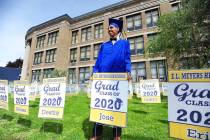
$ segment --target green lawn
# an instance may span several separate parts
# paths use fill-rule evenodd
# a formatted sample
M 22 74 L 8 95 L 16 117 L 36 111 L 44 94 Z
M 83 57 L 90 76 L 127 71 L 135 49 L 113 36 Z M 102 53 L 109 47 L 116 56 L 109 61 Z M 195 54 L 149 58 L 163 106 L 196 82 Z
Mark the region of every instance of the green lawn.
M 39 98 L 34 102 L 30 102 L 30 115 L 26 116 L 20 115 L 13 112 L 13 98 L 10 98 L 10 111 L 7 111 L 0 109 L 0 140 L 64 140 L 82 140 L 89 139 L 92 133 L 93 123 L 89 122 L 89 107 L 90 101 L 85 94 L 80 93 L 79 95 L 66 97 L 65 107 L 64 118 L 63 120 L 46 120 L 37 118 L 38 114 Z M 129 100 L 128 111 L 128 123 L 127 128 L 123 128 L 122 140 L 167 140 L 169 136 L 168 132 L 167 111 L 167 103 L 166 99 L 162 99 L 162 104 L 142 104 L 139 99 L 135 98 Z M 112 129 L 109 127 L 104 127 L 103 139 L 108 140 L 112 139 Z

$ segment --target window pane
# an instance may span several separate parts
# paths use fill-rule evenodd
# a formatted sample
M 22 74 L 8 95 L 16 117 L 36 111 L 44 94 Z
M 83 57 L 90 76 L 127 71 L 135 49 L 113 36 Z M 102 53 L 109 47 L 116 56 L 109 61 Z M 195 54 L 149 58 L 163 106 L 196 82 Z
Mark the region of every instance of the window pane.
M 129 28 L 133 27 L 133 25 L 132 18 L 128 18 L 127 21 L 127 27 Z
M 135 20 L 135 24 L 134 22 L 135 26 L 141 26 L 141 24 L 140 20 Z
M 130 45 L 131 56 L 132 55 L 136 54 L 135 53 L 135 48 L 134 39 L 132 38 L 129 39 Z
M 75 49 L 71 49 L 70 52 L 70 62 L 76 62 L 77 56 L 77 52 L 75 51 L 77 51 L 76 47 Z
M 74 44 L 78 43 L 78 31 L 74 31 L 73 33 L 72 31 L 72 44 Z
M 144 52 L 144 46 L 143 37 L 138 37 L 137 40 L 136 45 L 137 45 L 136 49 L 137 47 L 137 54 L 143 54 Z
M 48 63 L 55 62 L 56 53 L 56 49 L 52 49 L 54 50 L 48 50 L 46 51 L 46 55 L 45 62 Z
M 100 44 L 95 44 L 94 47 L 94 52 L 93 56 L 94 54 L 94 58 L 95 60 L 98 56 L 99 48 L 100 48 Z
M 40 48 L 44 46 L 45 39 L 45 35 L 37 37 L 37 43 L 36 48 Z
M 73 69 L 69 69 L 69 77 L 68 75 L 69 79 L 69 83 L 71 84 L 75 84 L 76 82 L 76 69 L 74 67 Z
M 90 46 L 87 46 L 80 48 L 81 49 L 80 52 L 80 61 L 85 61 L 90 60 Z
M 152 78 L 159 78 L 160 81 L 166 81 L 166 69 L 164 60 L 158 60 L 160 61 L 155 61 L 151 62 L 151 66 Z
M 158 15 L 154 15 L 156 16 L 153 16 L 153 25 L 156 26 L 157 25 Z
M 86 39 L 86 34 L 83 33 L 82 36 L 82 41 L 83 43 Z
M 130 43 L 131 55 L 143 54 L 144 52 L 144 46 L 143 37 L 142 36 L 138 37 L 140 36 L 137 37 L 129 38 L 128 39 Z
M 42 70 L 32 70 L 32 77 L 31 82 L 35 82 L 35 81 L 39 82 L 40 81 L 41 71 Z
M 134 43 L 130 43 L 130 48 L 131 50 L 135 50 L 135 48 Z
M 147 26 L 150 27 L 152 22 L 152 21 L 151 17 L 147 17 L 146 20 Z
M 48 43 L 46 44 L 51 45 L 52 45 L 57 43 L 58 31 L 54 31 L 56 32 L 49 33 L 48 36 Z
M 153 79 L 157 79 L 158 78 L 157 73 L 157 69 L 156 62 L 151 62 L 151 71 L 152 77 Z
M 146 79 L 146 71 L 145 62 L 140 62 L 136 63 L 132 63 L 132 78 L 134 78 L 134 82 L 139 82 L 140 79 Z
M 102 38 L 103 34 L 103 24 L 98 24 L 100 25 L 96 25 L 95 28 L 95 38 Z
M 157 70 L 154 68 L 152 68 L 151 71 L 152 77 L 153 79 L 157 79 Z
M 154 9 L 156 10 L 147 11 L 146 14 L 146 19 L 147 27 L 157 26 L 155 25 L 157 25 L 158 15 L 159 17 L 158 13 L 158 9 Z
M 141 19 L 140 15 L 136 15 L 138 16 L 135 16 L 134 23 L 135 27 L 135 31 L 136 30 L 141 28 Z
M 37 52 L 39 53 L 35 53 L 34 56 L 34 65 L 42 63 L 42 56 L 43 52 Z

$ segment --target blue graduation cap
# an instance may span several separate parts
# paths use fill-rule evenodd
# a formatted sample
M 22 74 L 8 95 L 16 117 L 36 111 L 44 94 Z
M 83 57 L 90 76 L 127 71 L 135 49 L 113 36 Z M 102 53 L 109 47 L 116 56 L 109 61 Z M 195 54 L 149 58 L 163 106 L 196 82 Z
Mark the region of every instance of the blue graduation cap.
M 123 21 L 122 20 L 110 18 L 109 21 L 109 25 L 112 25 L 118 28 L 119 28 L 119 32 L 122 32 L 123 25 Z

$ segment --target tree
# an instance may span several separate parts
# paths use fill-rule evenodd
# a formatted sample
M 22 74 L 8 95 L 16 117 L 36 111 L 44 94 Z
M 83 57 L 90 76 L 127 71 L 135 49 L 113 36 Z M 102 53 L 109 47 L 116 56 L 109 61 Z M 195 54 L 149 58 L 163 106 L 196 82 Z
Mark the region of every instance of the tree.
M 18 68 L 22 68 L 23 63 L 23 59 L 19 58 L 20 59 L 17 59 L 14 61 L 13 62 L 9 61 L 6 66 L 7 67 Z
M 175 69 L 184 68 L 200 68 L 209 67 L 210 55 L 210 23 L 209 19 L 210 15 L 210 0 L 182 0 L 182 8 L 176 12 L 161 16 L 158 22 L 158 25 L 160 34 L 153 41 L 149 42 L 147 49 L 147 53 L 157 53 L 155 52 L 163 53 L 168 59 L 173 58 L 173 67 L 171 67 Z
M 67 72 L 62 70 L 54 69 L 51 74 L 52 79 L 53 78 L 60 77 L 66 77 L 67 73 Z

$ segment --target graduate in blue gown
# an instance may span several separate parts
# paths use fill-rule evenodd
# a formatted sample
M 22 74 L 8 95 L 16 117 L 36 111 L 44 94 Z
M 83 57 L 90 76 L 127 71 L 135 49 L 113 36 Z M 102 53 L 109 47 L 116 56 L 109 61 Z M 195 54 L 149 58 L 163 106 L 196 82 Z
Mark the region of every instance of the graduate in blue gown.
M 94 74 L 96 72 L 126 72 L 130 73 L 131 71 L 130 49 L 130 45 L 128 41 L 120 38 L 122 29 L 122 23 L 119 22 L 121 21 L 114 19 L 110 19 L 110 25 L 108 30 L 110 37 L 110 41 L 108 41 L 102 44 L 100 48 L 99 54 L 95 65 L 93 70 Z
M 122 32 L 123 23 L 121 20 L 113 19 L 109 19 L 109 26 L 108 31 L 110 38 L 110 40 L 106 42 L 101 45 L 98 57 L 96 61 L 96 63 L 93 70 L 93 73 L 100 72 L 112 73 L 123 72 L 127 72 L 128 74 L 128 80 L 132 79 L 131 78 L 130 74 L 131 70 L 130 48 L 130 43 L 126 40 L 121 38 Z M 103 129 L 103 125 L 94 123 L 93 134 L 93 138 L 92 136 L 91 140 L 98 140 L 102 134 Z M 114 126 L 113 131 L 114 140 L 120 140 L 121 132 L 122 131 L 120 127 L 115 127 Z

